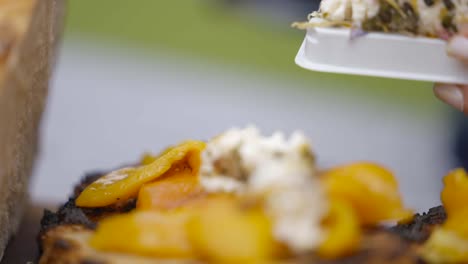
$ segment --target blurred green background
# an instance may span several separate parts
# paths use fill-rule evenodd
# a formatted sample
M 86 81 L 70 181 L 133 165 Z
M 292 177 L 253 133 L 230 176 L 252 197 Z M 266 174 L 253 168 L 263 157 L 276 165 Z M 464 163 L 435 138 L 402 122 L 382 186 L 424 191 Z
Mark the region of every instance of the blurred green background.
M 319 89 L 323 86 L 328 87 L 336 87 L 333 92 L 355 96 L 369 97 L 369 100 L 383 100 L 399 104 L 410 112 L 427 116 L 436 108 L 437 104 L 432 94 L 430 83 L 367 77 L 350 76 L 306 71 L 295 65 L 293 60 L 304 37 L 304 32 L 291 28 L 290 24 L 294 21 L 268 19 L 266 15 L 243 8 L 227 8 L 223 1 L 195 0 L 175 1 L 145 0 L 134 1 L 122 0 L 70 0 L 67 33 L 67 37 L 72 38 L 76 36 L 98 39 L 105 43 L 135 47 L 150 53 L 172 53 L 178 56 L 211 62 L 218 62 L 231 66 L 234 71 L 253 71 L 257 74 L 290 80 L 290 82 L 307 83 L 310 89 Z M 303 10 L 303 15 L 296 19 L 304 19 L 310 10 Z
M 42 149 L 32 189 L 33 198 L 60 202 L 69 194 L 71 186 L 83 172 L 95 169 L 109 169 L 134 160 L 145 151 L 157 152 L 166 146 L 188 138 L 207 139 L 233 126 L 244 126 L 250 123 L 256 124 L 266 135 L 278 130 L 288 133 L 299 128 L 309 137 L 322 167 L 359 160 L 369 160 L 383 164 L 395 171 L 409 206 L 423 210 L 438 203 L 440 178 L 453 164 L 451 151 L 454 128 L 443 104 L 434 98 L 430 83 L 321 73 L 306 71 L 295 65 L 294 58 L 306 33 L 289 27 L 292 22 L 305 19 L 315 0 L 143 0 L 68 0 L 69 5 L 67 30 L 55 74 L 41 136 Z

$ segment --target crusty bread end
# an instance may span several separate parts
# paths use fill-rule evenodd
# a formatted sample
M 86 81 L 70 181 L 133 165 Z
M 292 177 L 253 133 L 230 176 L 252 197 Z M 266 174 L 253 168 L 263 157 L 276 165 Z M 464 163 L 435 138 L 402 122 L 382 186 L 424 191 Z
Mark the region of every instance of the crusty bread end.
M 38 130 L 47 95 L 47 89 L 56 52 L 60 33 L 62 29 L 64 13 L 64 0 L 0 0 L 0 261 L 7 243 L 18 227 L 22 213 L 22 208 L 27 196 L 28 184 L 38 147 Z

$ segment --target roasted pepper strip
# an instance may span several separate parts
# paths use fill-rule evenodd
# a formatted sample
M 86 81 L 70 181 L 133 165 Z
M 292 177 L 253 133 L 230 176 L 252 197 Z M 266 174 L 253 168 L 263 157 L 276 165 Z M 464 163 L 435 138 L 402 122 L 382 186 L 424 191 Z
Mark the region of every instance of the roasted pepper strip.
M 333 200 L 330 204 L 330 209 L 323 226 L 327 229 L 327 234 L 325 239 L 319 247 L 318 250 L 318 254 L 322 257 L 329 259 L 340 257 L 353 253 L 358 248 L 361 237 L 361 229 L 358 217 L 349 203 L 339 200 Z
M 175 166 L 165 173 L 164 176 L 152 182 L 143 185 L 139 192 L 137 202 L 137 209 L 142 210 L 164 210 L 177 208 L 186 205 L 194 200 L 202 197 L 204 193 L 203 189 L 199 182 L 197 175 L 193 175 L 191 169 L 187 166 Z
M 430 263 L 468 263 L 468 226 L 467 222 L 468 216 L 468 175 L 464 169 L 457 169 L 444 176 L 444 188 L 441 194 L 441 199 L 447 214 L 447 219 L 443 225 L 435 229 L 431 236 L 422 249 L 422 255 L 425 260 Z
M 271 222 L 260 208 L 241 208 L 236 200 L 221 196 L 208 200 L 202 205 L 198 207 L 197 212 L 188 224 L 188 235 L 193 247 L 201 257 L 214 263 L 268 263 L 267 261 L 272 258 L 274 249 L 276 245 L 273 238 Z
M 447 214 L 449 215 L 455 214 L 463 209 L 468 209 L 468 175 L 464 169 L 457 169 L 452 171 L 445 176 L 443 180 L 444 184 L 444 188 L 441 193 L 441 199 Z
M 322 179 L 328 194 L 332 199 L 339 199 L 349 202 L 353 207 L 356 212 L 358 217 L 363 225 L 374 225 L 386 220 L 404 220 L 409 218 L 413 215 L 412 211 L 405 209 L 402 203 L 396 180 L 392 173 L 383 167 L 373 163 L 364 162 L 360 162 L 333 168 L 325 172 Z
M 200 157 L 200 153 L 205 146 L 205 143 L 198 141 L 187 141 L 171 149 L 157 158 L 152 163 L 133 168 L 127 168 L 115 171 L 102 177 L 88 186 L 79 196 L 76 200 L 77 205 L 83 207 L 101 207 L 110 205 L 136 196 L 142 185 L 152 181 L 161 176 L 170 169 L 172 165 L 178 162 L 186 161 L 192 170 L 193 175 L 197 175 L 201 162 Z

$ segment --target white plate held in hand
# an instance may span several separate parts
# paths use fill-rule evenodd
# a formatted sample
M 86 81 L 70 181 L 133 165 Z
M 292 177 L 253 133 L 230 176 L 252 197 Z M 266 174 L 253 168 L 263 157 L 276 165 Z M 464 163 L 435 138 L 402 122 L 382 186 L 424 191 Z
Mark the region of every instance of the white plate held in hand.
M 437 82 L 468 84 L 468 65 L 448 56 L 446 52 L 446 42 L 442 40 L 419 37 L 410 37 L 394 34 L 372 33 L 352 39 L 350 37 L 350 29 L 338 28 L 324 28 L 316 27 L 308 29 L 305 39 L 295 59 L 296 64 L 307 69 L 317 71 L 382 77 Z

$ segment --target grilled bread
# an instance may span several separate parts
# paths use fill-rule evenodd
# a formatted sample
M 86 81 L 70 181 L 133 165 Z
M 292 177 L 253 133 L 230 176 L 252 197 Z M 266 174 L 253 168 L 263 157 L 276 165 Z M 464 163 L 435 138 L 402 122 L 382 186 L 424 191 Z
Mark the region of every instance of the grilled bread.
M 75 198 L 92 182 L 105 173 L 94 173 L 88 175 L 77 185 L 71 198 L 55 212 L 46 210 L 41 222 L 41 229 L 38 239 L 40 247 L 41 255 L 39 264 L 82 263 L 116 264 L 139 263 L 143 264 L 150 263 L 203 263 L 195 260 L 162 259 L 115 252 L 102 252 L 91 247 L 88 242 L 94 232 L 99 221 L 112 215 L 127 213 L 134 209 L 136 204 L 134 199 L 115 205 L 102 208 L 81 208 L 75 205 Z M 354 254 L 347 257 L 333 260 L 325 260 L 312 255 L 306 255 L 276 263 L 325 263 L 329 264 L 352 263 L 373 263 L 377 264 L 394 263 L 416 264 L 425 263 L 418 255 L 418 251 L 422 244 L 429 236 L 433 228 L 443 223 L 447 217 L 442 206 L 429 209 L 427 213 L 415 215 L 411 222 L 388 228 L 376 228 L 365 230 L 361 249 Z
M 462 169 L 454 171 L 444 178 L 446 185 L 442 193 L 443 203 L 449 214 L 448 218 L 442 206 L 430 209 L 428 213 L 420 215 L 405 207 L 399 194 L 397 181 L 392 172 L 380 165 L 369 162 L 358 162 L 325 169 L 318 169 L 308 141 L 302 133 L 296 131 L 288 140 L 280 132 L 264 138 L 254 126 L 243 129 L 231 129 L 207 142 L 189 140 L 168 148 L 157 155 L 146 155 L 137 163 L 106 173 L 97 173 L 86 176 L 75 188 L 69 200 L 55 212 L 45 211 L 41 224 L 39 242 L 41 251 L 40 264 L 65 263 L 334 263 L 422 263 L 426 260 L 465 260 L 465 250 L 448 245 L 449 249 L 459 254 L 446 254 L 447 244 L 455 239 L 464 243 L 464 229 L 452 222 L 464 220 L 464 188 L 468 188 L 468 174 Z M 382 224 L 389 221 L 400 224 L 389 227 Z

